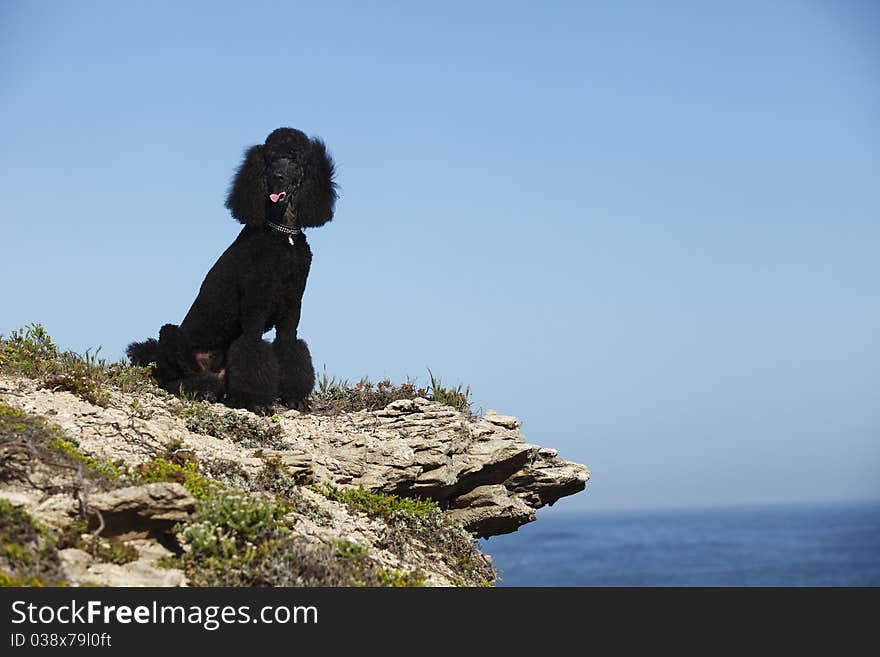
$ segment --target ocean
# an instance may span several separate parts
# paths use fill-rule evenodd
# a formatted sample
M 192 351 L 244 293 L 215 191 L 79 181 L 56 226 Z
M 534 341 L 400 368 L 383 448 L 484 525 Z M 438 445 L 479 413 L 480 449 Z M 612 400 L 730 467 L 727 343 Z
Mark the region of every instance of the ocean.
M 520 528 L 517 532 L 481 541 L 481 548 L 491 555 L 501 578 L 500 586 L 880 586 L 880 503 L 856 503 L 703 509 L 611 512 L 539 511 L 538 521 Z

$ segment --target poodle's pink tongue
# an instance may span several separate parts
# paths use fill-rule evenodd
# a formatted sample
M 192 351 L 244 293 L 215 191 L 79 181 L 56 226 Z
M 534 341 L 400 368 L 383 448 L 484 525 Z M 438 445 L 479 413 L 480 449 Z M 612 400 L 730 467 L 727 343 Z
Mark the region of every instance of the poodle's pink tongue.
M 270 199 L 273 203 L 277 203 L 279 200 L 283 200 L 286 196 L 286 192 L 283 192 L 279 193 L 274 193 L 269 195 Z

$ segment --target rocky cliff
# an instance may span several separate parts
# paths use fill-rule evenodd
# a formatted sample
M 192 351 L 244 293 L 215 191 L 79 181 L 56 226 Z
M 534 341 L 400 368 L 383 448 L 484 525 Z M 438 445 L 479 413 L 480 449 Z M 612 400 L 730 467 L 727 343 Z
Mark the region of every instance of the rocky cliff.
M 526 442 L 515 417 L 488 412 L 479 419 L 423 397 L 395 400 L 381 408 L 328 415 L 287 411 L 268 418 L 214 404 L 177 399 L 152 388 L 127 393 L 116 387 L 89 401 L 38 378 L 0 374 L 0 524 L 0 540 L 19 547 L 0 552 L 0 574 L 11 582 L 119 585 L 380 585 L 491 585 L 496 573 L 472 539 L 506 533 L 536 519 L 536 509 L 584 489 L 590 473 L 584 466 L 558 458 L 556 451 Z

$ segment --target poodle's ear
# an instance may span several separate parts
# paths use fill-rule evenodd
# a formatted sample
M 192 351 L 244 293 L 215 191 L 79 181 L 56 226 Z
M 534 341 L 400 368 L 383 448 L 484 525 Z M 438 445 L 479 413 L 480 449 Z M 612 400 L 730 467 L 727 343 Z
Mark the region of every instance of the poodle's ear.
M 318 227 L 328 222 L 333 218 L 335 203 L 337 198 L 336 185 L 334 181 L 335 165 L 324 144 L 320 139 L 315 138 L 310 140 L 309 152 L 303 164 L 303 179 L 302 186 L 298 194 L 295 211 L 298 222 L 301 227 Z
M 265 206 L 267 192 L 265 170 L 264 146 L 258 145 L 250 148 L 246 151 L 243 161 L 236 173 L 229 188 L 225 205 L 230 210 L 233 217 L 242 223 L 256 226 L 265 223 Z

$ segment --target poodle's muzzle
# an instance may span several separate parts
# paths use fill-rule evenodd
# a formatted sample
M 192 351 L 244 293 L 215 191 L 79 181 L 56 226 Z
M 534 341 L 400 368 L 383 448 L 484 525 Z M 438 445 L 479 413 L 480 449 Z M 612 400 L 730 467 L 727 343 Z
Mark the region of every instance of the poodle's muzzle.
M 302 180 L 303 172 L 301 168 L 294 160 L 286 158 L 280 158 L 269 164 L 267 176 L 267 185 L 269 192 L 269 200 L 274 204 L 289 202 L 296 192 Z

